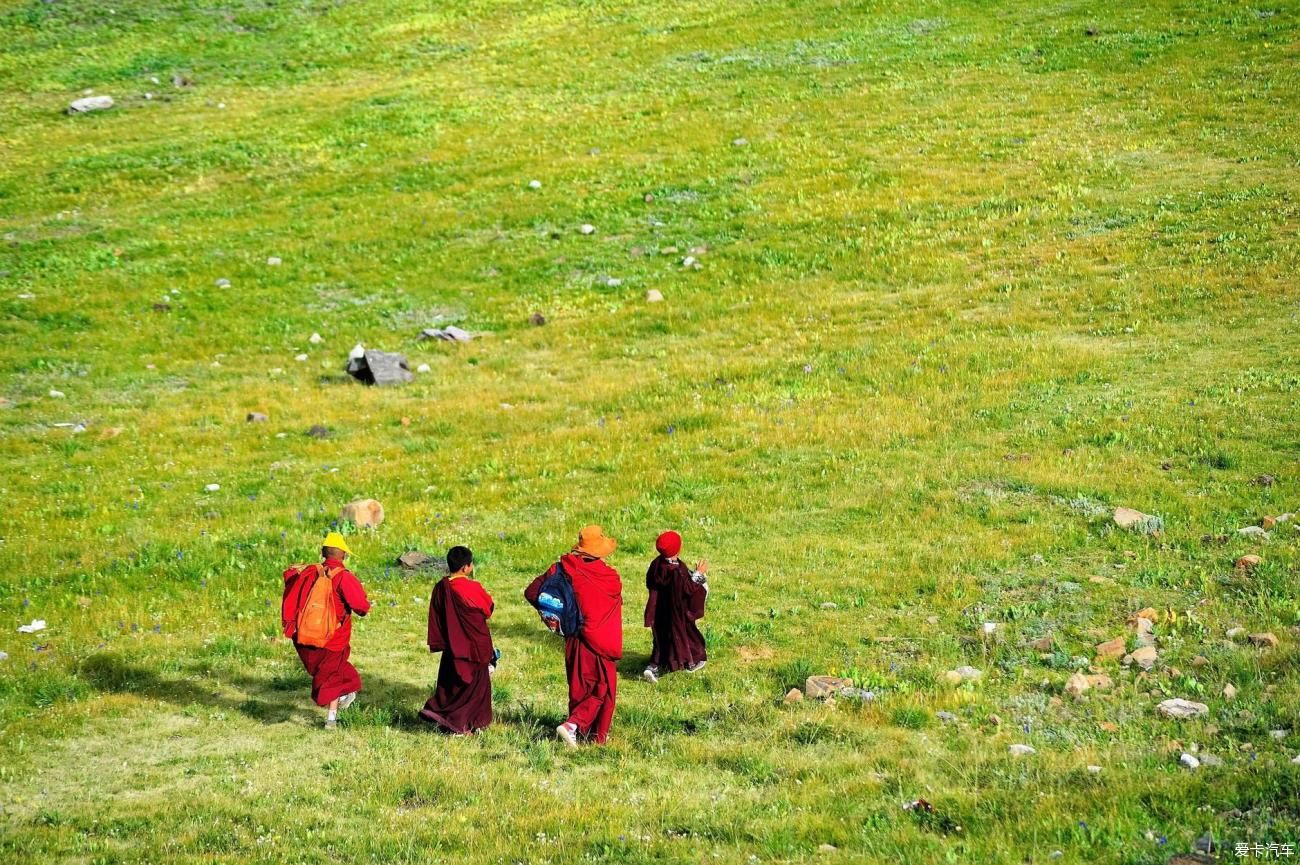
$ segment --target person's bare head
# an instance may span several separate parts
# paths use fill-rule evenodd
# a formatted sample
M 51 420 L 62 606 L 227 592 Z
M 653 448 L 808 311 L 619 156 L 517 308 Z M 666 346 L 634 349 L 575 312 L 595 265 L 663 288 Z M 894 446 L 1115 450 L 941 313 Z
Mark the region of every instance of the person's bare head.
M 328 546 L 322 546 L 321 553 L 323 558 L 329 560 L 344 561 L 347 557 L 348 553 L 336 547 Z

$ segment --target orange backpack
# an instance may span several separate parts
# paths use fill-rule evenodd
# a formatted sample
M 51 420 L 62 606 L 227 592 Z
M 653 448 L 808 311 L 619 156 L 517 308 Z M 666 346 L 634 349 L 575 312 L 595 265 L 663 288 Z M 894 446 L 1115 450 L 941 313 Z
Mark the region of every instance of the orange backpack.
M 341 625 L 335 610 L 333 578 L 336 572 L 330 572 L 322 565 L 317 565 L 314 579 L 305 601 L 300 607 L 297 618 L 297 629 L 294 641 L 302 645 L 317 647 L 325 647 Z

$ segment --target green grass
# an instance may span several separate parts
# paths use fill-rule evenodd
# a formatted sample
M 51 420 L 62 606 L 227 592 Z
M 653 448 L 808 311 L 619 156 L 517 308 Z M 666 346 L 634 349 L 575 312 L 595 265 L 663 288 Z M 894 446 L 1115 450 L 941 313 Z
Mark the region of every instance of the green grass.
M 27 862 L 1047 862 L 1161 863 L 1208 831 L 1230 843 L 1297 840 L 1300 734 L 1297 713 L 1297 529 L 1283 523 L 1263 542 L 1234 530 L 1299 506 L 1300 160 L 1293 107 L 1300 102 L 1300 11 L 1294 4 L 863 2 L 356 2 L 0 0 L 0 644 L 0 859 Z M 561 656 L 519 590 L 591 520 L 620 538 L 628 651 L 611 746 L 569 754 L 551 740 L 565 703 Z M 309 555 L 345 501 L 364 494 L 385 502 L 386 524 L 350 540 L 376 611 L 357 626 L 353 652 L 367 690 L 328 738 L 291 648 L 277 637 L 280 569 Z M 414 717 L 437 672 L 422 644 L 429 584 L 390 565 L 405 548 L 441 549 L 467 542 L 498 605 L 497 725 L 469 741 L 431 736 Z M 648 653 L 640 575 L 667 527 L 714 563 L 707 672 L 646 685 L 635 678 Z M 1161 665 L 1148 677 L 1105 665 L 1116 687 L 1069 700 L 1063 682 L 1144 606 L 1158 607 Z M 356 341 L 432 367 L 402 389 L 363 389 L 340 371 Z M 781 701 L 811 673 L 845 674 L 879 695 L 870 706 Z M 1160 537 L 1122 532 L 1107 520 L 1120 504 L 1162 517 Z M 1167 695 L 1207 701 L 1206 721 L 1164 722 L 1153 709 Z M 468 346 L 416 341 L 420 329 L 452 321 L 481 335 Z M 118 100 L 113 111 L 70 118 L 62 109 L 89 88 Z M 1272 652 L 1225 640 L 1234 625 L 1280 637 Z M 1194 744 L 1225 762 L 1191 774 L 1176 759 Z M 980 681 L 951 687 L 942 673 L 967 663 L 984 671 Z M 1249 577 L 1232 569 L 1246 551 L 1265 559 Z M 28 637 L 15 628 L 36 617 L 51 627 Z

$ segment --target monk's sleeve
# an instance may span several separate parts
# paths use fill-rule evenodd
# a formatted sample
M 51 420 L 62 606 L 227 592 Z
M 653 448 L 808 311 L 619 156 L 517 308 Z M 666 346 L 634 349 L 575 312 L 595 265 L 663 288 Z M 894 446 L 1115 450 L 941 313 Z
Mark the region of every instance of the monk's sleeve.
M 442 613 L 439 602 L 439 588 L 440 584 L 436 584 L 432 592 L 429 608 L 428 617 L 427 640 L 430 652 L 438 652 L 445 651 L 447 647 L 447 640 L 442 624 Z
M 357 615 L 364 616 L 370 611 L 371 605 L 362 586 L 352 572 L 344 571 L 338 578 L 338 589 L 344 602 L 349 610 Z
M 658 593 L 657 582 L 655 578 L 656 570 L 656 563 L 652 563 L 646 574 L 647 601 L 644 613 L 643 622 L 645 628 L 653 628 L 658 601 Z

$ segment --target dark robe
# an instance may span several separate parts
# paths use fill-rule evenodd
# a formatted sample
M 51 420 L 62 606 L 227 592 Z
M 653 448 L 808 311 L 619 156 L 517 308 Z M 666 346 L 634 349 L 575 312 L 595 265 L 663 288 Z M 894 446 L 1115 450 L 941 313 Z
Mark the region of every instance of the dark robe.
M 650 565 L 646 578 L 648 596 L 644 619 L 644 625 L 652 630 L 653 645 L 650 663 L 663 672 L 674 672 L 707 660 L 705 642 L 695 622 L 703 617 L 707 592 L 705 585 L 695 582 L 688 567 L 681 562 L 659 556 Z
M 565 638 L 565 663 L 569 689 L 569 722 L 577 726 L 579 734 L 600 743 L 606 742 L 615 711 L 617 692 L 617 662 L 622 656 L 622 584 L 618 573 L 602 560 L 571 553 L 560 560 L 572 583 L 583 623 L 579 633 Z M 524 590 L 526 599 L 535 606 L 543 582 L 555 572 L 553 565 Z
M 438 581 L 432 592 L 428 620 L 428 644 L 431 652 L 442 652 L 436 689 L 419 714 L 423 720 L 436 724 L 445 731 L 460 734 L 471 733 L 489 726 L 492 720 L 492 690 L 489 668 L 493 660 L 494 649 L 487 621 L 494 609 L 493 601 L 480 584 L 466 577 L 447 578 Z
M 343 695 L 361 691 L 362 683 L 358 671 L 350 662 L 351 614 L 364 616 L 370 611 L 371 605 L 359 581 L 340 561 L 330 559 L 323 564 L 333 575 L 334 590 L 332 597 L 336 614 L 340 619 L 340 625 L 325 647 L 306 646 L 295 642 L 295 648 L 305 669 L 312 677 L 312 697 L 318 706 L 326 706 Z M 282 622 L 285 635 L 291 639 L 296 636 L 297 616 L 321 565 L 293 566 L 284 572 L 285 585 L 282 600 Z

